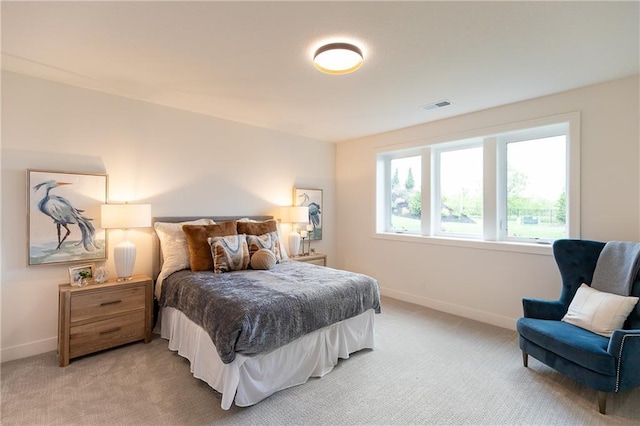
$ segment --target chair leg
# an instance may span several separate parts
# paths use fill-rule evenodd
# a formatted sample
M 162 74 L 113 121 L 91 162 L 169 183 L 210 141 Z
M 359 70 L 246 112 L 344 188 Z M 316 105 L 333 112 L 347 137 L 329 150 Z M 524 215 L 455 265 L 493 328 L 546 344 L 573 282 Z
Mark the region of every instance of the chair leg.
M 523 366 L 526 368 L 527 366 L 528 368 L 528 354 L 524 351 L 522 351 Z
M 598 391 L 597 394 L 599 410 L 600 413 L 604 415 L 606 412 L 607 395 L 608 395 L 606 392 Z

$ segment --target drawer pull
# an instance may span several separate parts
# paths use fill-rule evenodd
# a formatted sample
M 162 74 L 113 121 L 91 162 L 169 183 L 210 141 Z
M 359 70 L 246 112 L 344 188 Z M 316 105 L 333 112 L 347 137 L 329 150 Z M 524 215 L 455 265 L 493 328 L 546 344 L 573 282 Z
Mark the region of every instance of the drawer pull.
M 102 335 L 111 333 L 116 332 L 121 330 L 121 327 L 116 327 L 106 330 L 100 332 L 99 334 Z
M 114 301 L 100 303 L 102 304 L 99 306 L 105 306 L 115 304 L 121 303 L 123 301 L 121 300 L 118 300 Z

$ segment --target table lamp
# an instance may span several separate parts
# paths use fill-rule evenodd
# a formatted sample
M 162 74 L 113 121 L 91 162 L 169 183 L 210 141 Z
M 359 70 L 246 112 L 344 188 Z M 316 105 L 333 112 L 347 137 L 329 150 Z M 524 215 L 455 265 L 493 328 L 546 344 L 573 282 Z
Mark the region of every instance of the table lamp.
M 128 229 L 133 228 L 151 227 L 151 208 L 150 204 L 126 204 L 105 204 L 101 206 L 101 226 L 105 229 L 122 229 L 124 232 L 124 240 L 114 247 L 114 260 L 118 281 L 131 280 L 136 256 L 136 247 L 128 238 Z
M 291 233 L 289 235 L 289 249 L 292 256 L 298 255 L 300 247 L 300 241 L 301 237 L 297 230 L 297 223 L 308 223 L 308 206 L 290 206 L 281 208 L 281 220 L 285 223 L 291 223 L 292 227 Z

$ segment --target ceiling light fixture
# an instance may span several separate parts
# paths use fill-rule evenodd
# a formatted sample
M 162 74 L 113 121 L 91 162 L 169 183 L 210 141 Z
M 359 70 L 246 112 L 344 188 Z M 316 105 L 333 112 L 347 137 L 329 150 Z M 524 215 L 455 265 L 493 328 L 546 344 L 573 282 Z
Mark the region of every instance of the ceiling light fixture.
M 347 43 L 331 43 L 320 47 L 315 52 L 313 61 L 316 68 L 323 73 L 337 75 L 350 73 L 355 71 L 361 67 L 363 62 L 363 55 L 361 49 L 354 45 Z

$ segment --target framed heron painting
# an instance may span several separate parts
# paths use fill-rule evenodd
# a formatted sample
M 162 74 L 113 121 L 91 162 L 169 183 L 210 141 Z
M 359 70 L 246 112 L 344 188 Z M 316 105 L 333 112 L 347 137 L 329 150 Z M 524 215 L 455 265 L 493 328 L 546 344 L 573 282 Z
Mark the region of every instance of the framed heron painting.
M 320 189 L 314 189 L 294 188 L 293 195 L 295 206 L 307 206 L 309 209 L 308 226 L 308 230 L 311 240 L 322 240 L 323 220 L 322 221 L 323 214 L 323 191 Z
M 107 174 L 94 174 L 37 170 L 31 170 L 27 171 L 28 253 L 28 265 L 39 265 L 102 260 L 106 260 L 107 248 L 105 229 L 100 228 L 100 207 L 107 202 L 108 178 Z

